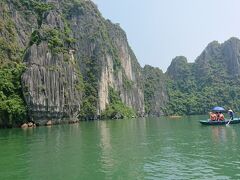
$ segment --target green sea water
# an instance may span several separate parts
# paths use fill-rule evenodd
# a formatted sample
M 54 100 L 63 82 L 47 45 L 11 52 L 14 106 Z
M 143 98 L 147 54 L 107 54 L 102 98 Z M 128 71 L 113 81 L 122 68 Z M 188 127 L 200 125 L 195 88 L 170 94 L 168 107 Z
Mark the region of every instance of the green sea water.
M 197 121 L 206 117 L 202 116 L 192 116 L 172 119 L 170 118 L 148 118 L 83 122 L 71 125 L 63 125 L 48 127 L 42 127 L 24 130 L 20 129 L 0 129 L 0 179 L 3 180 L 68 180 L 72 180 L 121 179 L 146 179 L 150 180 L 159 179 L 240 179 L 240 125 L 220 126 L 203 126 Z

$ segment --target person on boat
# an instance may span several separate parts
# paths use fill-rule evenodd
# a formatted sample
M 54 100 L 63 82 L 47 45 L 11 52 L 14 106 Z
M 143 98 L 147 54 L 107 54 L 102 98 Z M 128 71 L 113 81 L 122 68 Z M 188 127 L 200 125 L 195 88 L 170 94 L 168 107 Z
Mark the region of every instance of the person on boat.
M 217 115 L 215 113 L 211 112 L 209 113 L 210 117 L 210 120 L 214 121 L 217 120 Z
M 223 113 L 219 112 L 219 116 L 218 119 L 219 121 L 223 121 L 224 120 L 224 116 Z
M 233 120 L 234 116 L 234 114 L 232 110 L 230 109 L 229 108 L 228 113 L 229 115 L 231 120 Z
M 216 114 L 216 120 L 219 121 L 219 120 L 220 116 L 219 118 L 220 113 L 218 112 L 214 113 Z

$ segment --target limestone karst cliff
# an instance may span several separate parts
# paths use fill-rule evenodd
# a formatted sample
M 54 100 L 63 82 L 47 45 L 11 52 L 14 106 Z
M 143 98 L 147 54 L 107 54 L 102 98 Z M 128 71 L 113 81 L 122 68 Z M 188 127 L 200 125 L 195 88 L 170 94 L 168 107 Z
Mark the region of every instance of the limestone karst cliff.
M 167 78 L 165 74 L 159 68 L 155 68 L 149 65 L 145 65 L 143 69 L 144 81 L 144 94 L 145 104 L 146 114 L 151 116 L 152 115 L 157 116 L 164 115 L 165 108 L 167 103 L 168 103 L 169 99 L 167 91 Z
M 223 43 L 215 41 L 211 42 L 196 59 L 194 63 L 188 63 L 186 58 L 181 56 L 174 58 L 166 73 L 171 80 L 168 84 L 169 102 L 165 109 L 167 109 L 166 114 L 202 114 L 207 112 L 214 106 L 218 105 L 223 106 L 226 108 L 232 108 L 237 111 L 240 109 L 238 97 L 240 90 L 238 85 L 240 80 L 239 76 L 240 48 L 240 40 L 236 38 L 231 38 Z
M 50 120 L 55 123 L 67 122 L 74 120 L 88 120 L 104 118 L 117 118 L 149 115 L 176 114 L 199 114 L 206 113 L 212 105 L 225 105 L 240 111 L 238 96 L 240 90 L 238 86 L 240 79 L 240 39 L 232 38 L 221 44 L 216 41 L 210 43 L 193 63 L 188 63 L 184 56 L 175 57 L 165 74 L 160 69 L 149 66 L 141 68 L 128 42 L 126 34 L 119 25 L 103 18 L 96 5 L 90 0 L 2 0 L 0 6 L 0 124 L 18 125 L 25 121 L 31 120 L 39 124 L 45 124 Z
M 119 25 L 111 23 L 109 20 L 105 20 L 92 2 L 89 1 L 82 4 L 83 7 L 76 13 L 72 14 L 72 12 L 68 10 L 67 20 L 73 32 L 73 35 L 76 40 L 74 48 L 76 51 L 76 57 L 78 60 L 79 66 L 83 75 L 85 84 L 93 90 L 89 91 L 89 89 L 85 89 L 85 98 L 83 101 L 83 108 L 84 110 L 82 116 L 91 118 L 95 118 L 103 112 L 107 107 L 111 105 L 109 101 L 109 88 L 111 87 L 118 92 L 120 97 L 124 104 L 134 109 L 138 115 L 144 115 L 144 98 L 141 79 L 142 79 L 141 68 L 134 54 L 128 44 L 126 35 Z M 89 107 L 89 103 L 94 104 L 94 108 Z
M 123 107 L 130 108 L 134 110 L 136 114 L 140 116 L 144 115 L 144 98 L 141 68 L 133 52 L 128 44 L 126 35 L 119 25 L 111 23 L 109 20 L 105 20 L 92 1 L 78 0 L 69 1 L 63 0 L 43 0 L 39 1 L 33 0 L 17 0 L 15 1 L 5 0 L 1 3 L 0 26 L 1 37 L 8 28 L 2 25 L 8 23 L 12 25 L 10 30 L 14 37 L 14 46 L 19 49 L 18 60 L 25 65 L 25 69 L 21 79 L 22 91 L 22 96 L 26 104 L 28 114 L 31 120 L 44 125 L 49 119 L 58 124 L 66 119 L 95 119 L 100 118 L 102 113 L 114 103 L 110 99 L 111 94 L 109 89 L 112 89 L 120 97 Z M 1 59 L 1 62 L 6 62 L 6 59 L 12 63 L 14 61 L 9 58 Z M 14 56 L 11 51 L 9 56 Z M 5 42 L 6 38 L 2 37 Z

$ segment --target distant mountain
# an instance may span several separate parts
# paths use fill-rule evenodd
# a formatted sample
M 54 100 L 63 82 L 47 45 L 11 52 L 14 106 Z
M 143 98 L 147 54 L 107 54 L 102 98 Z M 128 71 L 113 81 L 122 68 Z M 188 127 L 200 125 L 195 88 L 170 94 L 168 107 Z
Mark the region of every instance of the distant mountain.
M 240 59 L 240 40 L 236 38 L 232 38 L 222 44 L 219 44 L 219 43 L 215 41 L 209 44 L 199 57 L 196 60 L 196 76 L 197 76 L 199 80 L 207 80 L 207 79 L 211 81 L 211 79 L 209 79 L 209 76 L 214 76 L 214 78 L 210 77 L 215 81 L 223 81 L 237 80 L 239 79 L 240 67 L 239 63 Z
M 232 38 L 221 44 L 216 41 L 210 43 L 196 60 L 194 63 L 187 63 L 186 57 L 177 57 L 173 60 L 166 73 L 167 76 L 171 79 L 171 83 L 168 84 L 169 88 L 169 98 L 170 100 L 167 109 L 167 114 L 199 114 L 206 113 L 213 105 L 220 105 L 229 108 L 233 108 L 237 111 L 240 110 L 239 97 L 240 90 L 239 86 L 240 74 L 240 40 L 236 38 Z

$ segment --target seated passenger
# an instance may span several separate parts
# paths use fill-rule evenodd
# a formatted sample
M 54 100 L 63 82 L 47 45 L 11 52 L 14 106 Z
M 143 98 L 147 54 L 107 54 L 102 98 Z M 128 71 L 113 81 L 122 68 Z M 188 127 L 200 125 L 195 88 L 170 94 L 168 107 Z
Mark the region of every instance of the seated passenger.
M 210 112 L 209 114 L 210 116 L 210 120 L 214 121 L 217 120 L 217 117 L 215 113 Z
M 219 120 L 222 121 L 224 120 L 224 116 L 220 111 L 219 116 Z

